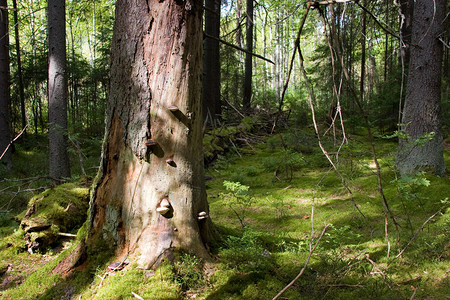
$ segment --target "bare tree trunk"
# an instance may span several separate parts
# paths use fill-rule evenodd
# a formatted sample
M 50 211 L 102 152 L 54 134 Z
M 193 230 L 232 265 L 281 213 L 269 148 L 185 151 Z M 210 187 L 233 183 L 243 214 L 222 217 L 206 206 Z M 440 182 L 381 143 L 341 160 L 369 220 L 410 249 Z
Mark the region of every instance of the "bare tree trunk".
M 65 16 L 65 0 L 48 0 L 48 50 L 49 72 L 48 76 L 49 120 L 49 173 L 51 177 L 56 178 L 70 177 L 70 170 L 69 159 L 67 151 L 67 92 L 66 69 Z
M 397 157 L 397 166 L 400 174 L 409 174 L 420 168 L 430 169 L 440 176 L 445 175 L 445 166 L 443 156 L 443 151 L 441 127 L 441 78 L 442 56 L 443 52 L 442 45 L 438 38 L 443 31 L 443 22 L 445 14 L 445 0 L 428 1 L 424 0 L 416 0 L 414 10 L 412 25 L 411 55 L 405 103 L 402 120 L 402 131 L 407 134 L 407 138 L 400 139 L 399 150 Z M 433 139 L 419 146 L 417 141 L 426 135 L 434 133 Z
M 364 103 L 365 98 L 364 95 L 365 82 L 366 66 L 366 38 L 367 34 L 366 29 L 366 11 L 362 12 L 362 26 L 361 47 L 361 65 L 360 86 L 360 100 Z M 367 8 L 367 5 L 366 0 L 363 0 L 363 6 Z
M 9 77 L 9 47 L 8 24 L 8 10 L 6 9 L 7 5 L 7 0 L 0 0 L 0 23 L 0 155 L 2 154 L 9 144 L 11 139 L 10 128 L 10 100 Z M 11 150 L 8 150 L 4 155 L 1 162 L 9 170 L 12 166 Z
M 13 0 L 14 16 L 14 22 L 16 49 L 17 62 L 18 80 L 19 95 L 20 99 L 21 107 L 21 118 L 22 128 L 25 128 L 27 123 L 26 116 L 25 97 L 24 90 L 24 86 L 22 72 L 21 55 L 20 48 L 19 29 L 18 18 L 17 5 L 17 1 Z M 24 133 L 26 136 L 26 131 Z
M 253 0 L 247 0 L 247 7 L 246 12 L 247 16 L 246 37 L 246 49 L 249 53 L 246 53 L 245 58 L 245 70 L 244 81 L 243 104 L 243 109 L 244 113 L 249 114 L 251 109 L 252 87 L 252 54 L 248 54 L 253 52 L 253 30 L 254 26 L 253 19 Z
M 110 93 L 107 108 L 106 130 L 101 165 L 92 194 L 90 207 L 90 241 L 101 239 L 114 246 L 117 255 L 136 254 L 139 265 L 144 268 L 155 267 L 176 248 L 184 250 L 204 258 L 210 258 L 206 247 L 212 238 L 212 223 L 204 214 L 209 214 L 205 191 L 202 146 L 202 116 L 201 89 L 202 67 L 202 2 L 194 0 L 181 1 L 171 0 L 162 1 L 156 0 L 142 1 L 118 0 L 116 6 L 116 17 L 112 44 Z
M 215 119 L 220 119 L 221 111 L 220 78 L 220 48 L 218 40 L 220 37 L 220 12 L 221 0 L 205 0 L 205 33 L 210 36 L 218 38 L 214 39 L 206 37 L 203 42 L 204 52 L 203 92 L 203 117 L 205 121 L 209 115 L 212 118 L 213 124 Z

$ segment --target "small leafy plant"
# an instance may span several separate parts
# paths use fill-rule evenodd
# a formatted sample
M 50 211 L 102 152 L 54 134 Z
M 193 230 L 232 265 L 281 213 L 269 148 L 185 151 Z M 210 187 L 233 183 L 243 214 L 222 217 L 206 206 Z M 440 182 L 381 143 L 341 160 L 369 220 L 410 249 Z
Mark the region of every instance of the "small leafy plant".
M 193 255 L 185 253 L 180 256 L 179 260 L 174 263 L 174 267 L 175 275 L 174 281 L 184 290 L 193 289 L 204 285 L 205 283 L 204 275 L 202 271 L 202 263 L 200 259 Z
M 246 228 L 242 236 L 230 236 L 225 240 L 226 248 L 221 251 L 221 257 L 225 263 L 243 273 L 262 272 L 271 266 L 272 262 L 270 253 L 266 250 L 265 250 L 257 232 L 254 231 L 249 228 Z
M 221 196 L 225 201 L 227 205 L 234 213 L 237 217 L 243 229 L 244 229 L 246 225 L 245 220 L 246 214 L 246 210 L 252 205 L 253 199 L 249 192 L 249 186 L 243 185 L 239 182 L 224 181 L 223 184 L 228 193 L 221 194 Z

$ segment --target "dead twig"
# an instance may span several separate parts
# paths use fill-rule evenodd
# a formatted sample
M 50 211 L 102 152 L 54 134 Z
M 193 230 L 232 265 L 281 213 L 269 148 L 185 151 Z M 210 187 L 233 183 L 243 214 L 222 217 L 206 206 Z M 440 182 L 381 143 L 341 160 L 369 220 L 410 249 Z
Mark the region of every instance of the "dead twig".
M 243 114 L 228 101 L 227 99 L 223 98 L 228 105 L 232 108 L 243 118 L 246 116 Z
M 384 280 L 385 278 L 386 280 L 386 276 L 379 266 L 372 260 L 368 257 L 370 256 L 366 256 L 365 258 L 368 262 L 372 264 L 373 268 L 374 271 L 375 269 L 375 272 L 372 271 L 372 274 L 381 274 Z
M 311 250 L 310 248 L 309 254 L 305 262 L 303 267 L 297 276 L 286 286 L 271 300 L 275 300 L 277 299 L 290 287 L 300 278 L 306 269 L 306 268 L 313 253 L 318 245 L 324 234 L 329 225 L 327 223 L 323 229 L 314 246 Z M 311 239 L 311 243 L 312 245 L 312 241 Z
M 232 144 L 234 149 L 239 156 L 241 159 L 242 157 L 242 156 L 239 152 L 236 146 L 232 140 L 233 139 L 229 138 L 230 143 Z
M 0 161 L 2 159 L 12 144 L 23 134 L 28 126 L 28 124 L 25 125 L 25 126 L 19 133 L 7 146 L 4 150 L 0 157 Z
M 431 220 L 438 214 L 441 212 L 441 209 L 440 209 L 426 220 L 422 225 L 416 232 L 414 235 L 407 244 L 395 258 L 396 259 L 402 255 L 403 253 L 410 245 L 418 236 L 419 234 L 427 223 Z

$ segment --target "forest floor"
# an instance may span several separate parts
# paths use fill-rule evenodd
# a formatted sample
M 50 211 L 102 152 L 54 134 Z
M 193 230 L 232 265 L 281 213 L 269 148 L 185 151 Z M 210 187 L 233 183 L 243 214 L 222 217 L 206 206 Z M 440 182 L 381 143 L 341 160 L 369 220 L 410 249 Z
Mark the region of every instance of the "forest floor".
M 187 253 L 180 253 L 174 262 L 165 262 L 156 270 L 141 270 L 131 259 L 123 270 L 109 270 L 108 265 L 118 259 L 99 253 L 90 253 L 94 259 L 62 275 L 52 270 L 79 244 L 79 239 L 67 236 L 45 251 L 30 253 L 24 251 L 23 233 L 16 220 L 23 218 L 29 198 L 37 198 L 50 183 L 45 176 L 45 152 L 39 150 L 39 142 L 26 146 L 17 146 L 15 161 L 21 161 L 8 179 L 0 180 L 0 297 L 6 299 L 241 299 L 271 299 L 304 269 L 302 275 L 279 299 L 450 299 L 450 182 L 449 173 L 442 178 L 419 172 L 415 177 L 398 177 L 395 171 L 396 141 L 377 137 L 376 146 L 381 167 L 383 190 L 392 215 L 384 211 L 371 152 L 363 131 L 348 135 L 348 142 L 342 145 L 331 136 L 324 139 L 324 146 L 335 161 L 340 173 L 334 171 L 318 146 L 313 133 L 309 129 L 293 130 L 267 137 L 248 137 L 259 142 L 231 149 L 208 167 L 206 183 L 211 217 L 223 240 L 213 251 L 213 263 L 207 263 Z M 66 189 L 84 186 L 95 174 L 101 140 L 82 141 L 86 176 L 74 175 Z M 82 174 L 75 150 L 73 156 L 73 174 Z M 446 165 L 450 166 L 450 148 L 445 148 Z M 78 231 L 78 237 L 83 236 L 83 228 Z M 77 228 L 69 232 L 77 235 Z

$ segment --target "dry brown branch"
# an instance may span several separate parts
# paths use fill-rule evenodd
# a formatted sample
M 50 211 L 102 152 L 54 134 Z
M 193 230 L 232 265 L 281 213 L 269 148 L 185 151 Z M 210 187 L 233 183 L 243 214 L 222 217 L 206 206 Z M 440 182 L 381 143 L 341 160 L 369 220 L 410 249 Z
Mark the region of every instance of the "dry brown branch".
M 244 115 L 236 108 L 226 99 L 224 97 L 225 102 L 232 108 L 243 118 L 246 116 Z
M 239 153 L 238 149 L 230 137 L 229 139 L 230 143 L 232 144 L 234 149 L 239 156 L 241 159 L 242 157 L 243 156 Z
M 323 229 L 314 246 L 310 249 L 309 254 L 305 262 L 303 267 L 297 276 L 287 285 L 271 300 L 275 300 L 277 299 L 289 288 L 300 278 L 306 269 L 306 268 L 313 253 L 318 245 L 324 234 L 329 225 L 327 223 Z M 312 241 L 311 239 L 311 244 L 309 245 L 312 245 Z
M 441 212 L 441 209 L 440 209 L 426 220 L 422 225 L 416 232 L 414 235 L 407 244 L 395 258 L 396 259 L 402 255 L 403 253 L 417 237 L 427 223 L 431 220 L 438 214 Z
M 368 117 L 367 112 L 363 107 L 361 102 L 354 88 L 346 66 L 344 62 L 344 58 L 339 47 L 336 47 L 336 54 L 340 63 L 346 80 L 350 91 L 355 101 L 355 102 L 363 117 L 367 131 L 368 140 L 370 144 L 372 154 L 376 168 L 377 179 L 378 183 L 378 190 L 381 197 L 384 210 L 385 217 L 386 219 L 388 214 L 392 220 L 398 233 L 399 232 L 398 225 L 394 215 L 390 209 L 386 198 L 383 189 L 381 174 L 381 169 L 378 161 L 377 154 L 375 147 L 374 139 Z M 337 34 L 336 29 L 334 21 L 331 26 L 331 38 L 335 45 L 340 45 Z M 333 10 L 330 11 L 333 13 Z
M 381 274 L 384 280 L 386 277 L 386 276 L 379 266 L 372 260 L 368 257 L 370 256 L 366 256 L 365 258 L 368 262 L 372 264 L 373 268 L 373 270 L 374 270 L 376 271 L 371 273 L 375 274 Z
M 300 46 L 297 49 L 299 53 L 301 71 L 304 78 L 306 87 L 307 87 L 309 103 L 311 111 L 313 122 L 314 128 L 318 142 L 320 148 L 323 153 L 337 174 L 340 178 L 342 184 L 349 194 L 352 201 L 355 209 L 361 214 L 367 222 L 367 218 L 355 203 L 352 190 L 349 187 L 343 175 L 338 169 L 336 165 L 331 158 L 329 154 L 323 146 L 315 116 L 315 110 L 313 102 L 314 96 L 309 84 L 309 80 L 306 73 L 304 66 L 304 62 Z
M 7 146 L 4 150 L 0 157 L 0 161 L 4 156 L 5 154 L 8 150 L 11 145 L 23 134 L 28 126 L 28 124 L 25 125 L 25 126 L 19 133 Z

